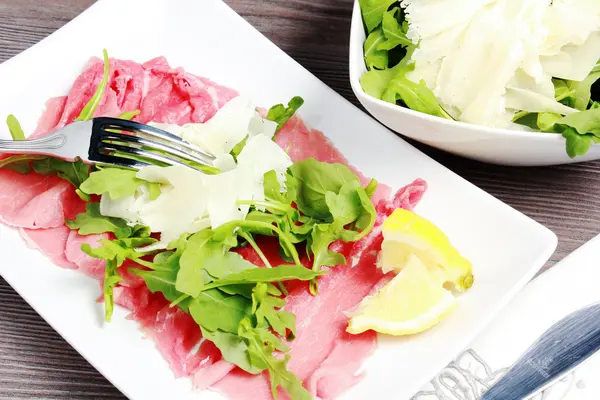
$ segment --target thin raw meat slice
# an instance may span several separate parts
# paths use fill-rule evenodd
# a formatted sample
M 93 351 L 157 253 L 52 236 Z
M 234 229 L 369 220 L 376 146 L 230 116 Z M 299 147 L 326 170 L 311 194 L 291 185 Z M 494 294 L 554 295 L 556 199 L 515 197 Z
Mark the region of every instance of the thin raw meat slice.
M 158 312 L 154 325 L 154 329 L 156 333 L 154 339 L 158 348 L 172 366 L 177 377 L 188 376 L 201 362 L 202 358 L 196 356 L 197 352 L 200 348 L 199 344 L 202 337 L 199 327 L 192 317 L 177 307 L 171 307 L 168 305 Z
M 207 79 L 187 73 L 181 68 L 172 69 L 163 57 L 159 57 L 144 64 L 149 76 L 148 90 L 143 100 L 139 119 L 142 123 L 151 121 L 165 123 L 183 124 L 194 122 L 204 122 L 211 118 L 221 106 L 233 98 L 237 96 L 237 92 L 233 90 L 219 85 Z
M 147 91 L 141 103 L 141 113 L 138 117 L 139 121 L 145 123 L 152 121 L 157 122 L 178 124 L 180 125 L 191 122 L 192 107 L 187 100 L 184 93 L 176 91 L 169 65 L 162 59 L 157 59 L 145 64 L 146 68 L 146 75 L 148 76 Z
M 170 307 L 170 303 L 159 293 L 152 294 L 145 286 L 130 287 L 124 286 L 119 286 L 114 289 L 115 303 L 126 308 L 131 311 L 130 318 L 140 323 L 144 332 L 154 339 L 157 347 L 163 356 L 168 362 L 177 377 L 188 376 L 195 373 L 199 374 L 203 368 L 208 368 L 221 359 L 221 354 L 213 343 L 202 339 L 200 329 L 190 316 L 176 307 Z
M 50 258 L 53 263 L 61 267 L 71 269 L 77 269 L 78 266 L 68 260 L 65 255 L 65 249 L 68 237 L 70 233 L 70 229 L 64 226 L 47 229 L 19 229 L 21 235 L 25 240 L 29 248 L 36 249 L 49 258 Z
M 42 176 L 34 173 L 22 174 L 3 168 L 0 172 L 0 185 L 2 189 L 0 196 L 0 221 L 11 226 L 31 229 L 54 228 L 64 225 L 65 217 L 63 203 L 65 199 L 70 198 L 71 184 L 55 176 Z
M 29 137 L 33 138 L 43 136 L 53 131 L 59 122 L 66 104 L 67 96 L 62 96 L 49 99 L 45 105 L 45 109 L 38 121 L 37 127 L 33 134 Z
M 173 78 L 175 84 L 179 91 L 186 93 L 193 110 L 190 121 L 202 123 L 213 117 L 219 108 L 220 108 L 230 100 L 238 95 L 236 91 L 219 85 L 205 78 L 198 77 L 194 75 L 184 72 L 183 69 L 179 68 Z
M 67 260 L 73 263 L 85 274 L 95 279 L 103 279 L 105 270 L 106 262 L 104 260 L 91 257 L 81 250 L 81 245 L 85 243 L 90 245 L 92 247 L 97 247 L 99 239 L 108 239 L 111 237 L 107 234 L 91 235 L 84 236 L 80 235 L 75 231 L 71 231 L 68 237 L 66 245 L 65 254 Z
M 124 112 L 134 111 L 140 108 L 143 93 L 146 83 L 146 76 L 142 65 L 132 61 L 111 59 L 109 80 L 104 94 L 93 116 L 117 116 Z M 73 121 L 81 112 L 83 108 L 95 92 L 98 85 L 102 81 L 104 66 L 103 61 L 97 58 L 92 58 L 89 62 L 87 68 L 78 76 L 69 92 L 61 117 L 53 129 L 58 129 Z
M 376 346 L 376 333 L 372 330 L 360 335 L 353 335 L 346 333 L 339 340 L 335 342 L 333 349 L 327 358 L 312 375 L 307 384 L 307 388 L 313 397 L 324 400 L 333 399 L 349 388 L 355 385 L 364 377 L 364 373 L 356 374 L 359 370 L 362 364 L 363 360 L 370 356 L 375 350 Z
M 377 206 L 377 212 L 388 216 L 397 208 L 401 208 L 412 211 L 421 199 L 427 188 L 427 183 L 421 179 L 416 179 L 416 180 L 397 191 L 392 200 L 387 202 L 381 201 Z
M 197 372 L 193 374 L 193 385 L 195 389 L 200 390 L 204 390 L 215 384 L 221 380 L 235 368 L 235 365 L 228 362 L 223 359 L 221 359 L 210 366 L 202 368 L 200 368 Z

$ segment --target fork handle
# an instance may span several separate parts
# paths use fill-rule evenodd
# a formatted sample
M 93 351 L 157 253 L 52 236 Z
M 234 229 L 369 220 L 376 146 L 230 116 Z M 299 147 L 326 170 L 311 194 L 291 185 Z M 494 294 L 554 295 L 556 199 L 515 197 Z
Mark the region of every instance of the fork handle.
M 0 153 L 11 153 L 36 154 L 51 154 L 64 145 L 67 139 L 64 135 L 60 134 L 53 135 L 29 140 L 6 140 L 0 139 Z

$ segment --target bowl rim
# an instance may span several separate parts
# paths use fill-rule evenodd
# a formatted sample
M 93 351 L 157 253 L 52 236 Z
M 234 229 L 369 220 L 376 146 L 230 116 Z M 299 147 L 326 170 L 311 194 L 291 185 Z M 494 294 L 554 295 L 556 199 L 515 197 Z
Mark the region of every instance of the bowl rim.
M 350 30 L 349 49 L 349 77 L 352 89 L 356 96 L 361 102 L 366 101 L 390 111 L 408 115 L 455 128 L 460 128 L 470 131 L 484 132 L 490 134 L 550 141 L 565 141 L 561 134 L 552 132 L 524 131 L 473 124 L 452 119 L 448 119 L 435 116 L 383 101 L 368 94 L 363 90 L 360 81 L 361 74 L 360 70 L 364 65 L 364 52 L 362 40 L 357 40 L 360 33 L 365 34 L 362 14 L 360 10 L 359 0 L 354 0 Z M 360 59 L 362 63 L 360 67 L 354 62 L 354 58 Z M 592 143 L 592 147 L 600 144 Z M 357 52 L 360 57 L 356 57 Z

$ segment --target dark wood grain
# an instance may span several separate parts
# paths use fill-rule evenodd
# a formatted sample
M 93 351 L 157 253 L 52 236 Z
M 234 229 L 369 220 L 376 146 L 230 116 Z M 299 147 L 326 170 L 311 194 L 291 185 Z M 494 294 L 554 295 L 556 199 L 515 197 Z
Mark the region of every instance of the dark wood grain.
M 600 162 L 545 168 L 512 168 L 487 165 L 459 158 L 416 144 L 419 148 L 449 168 L 500 199 L 552 229 L 559 237 L 559 248 L 545 267 L 550 267 L 600 231 Z M 122 395 L 84 360 L 25 303 L 1 278 L 0 281 L 0 399 L 124 399 Z M 226 0 L 230 5 L 269 38 L 318 77 L 345 97 L 358 105 L 349 86 L 347 66 L 347 52 L 352 0 Z M 63 25 L 89 6 L 94 0 L 0 0 L 0 63 L 37 42 Z

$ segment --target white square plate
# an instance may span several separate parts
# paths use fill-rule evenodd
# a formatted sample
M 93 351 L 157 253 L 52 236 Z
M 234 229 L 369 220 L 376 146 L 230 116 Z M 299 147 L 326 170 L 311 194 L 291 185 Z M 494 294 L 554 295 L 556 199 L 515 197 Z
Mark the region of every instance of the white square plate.
M 105 46 L 111 56 L 142 61 L 164 54 L 172 66 L 183 66 L 190 72 L 207 77 L 251 96 L 257 104 L 268 106 L 301 94 L 306 101 L 300 113 L 308 124 L 323 131 L 353 164 L 366 174 L 397 189 L 418 177 L 426 179 L 430 188 L 416 210 L 440 226 L 463 253 L 473 262 L 476 282 L 473 288 L 461 298 L 458 310 L 434 329 L 424 334 L 407 338 L 382 337 L 377 352 L 365 364 L 368 377 L 341 397 L 357 399 L 393 397 L 397 399 L 407 398 L 465 347 L 474 337 L 535 273 L 554 252 L 557 241 L 553 233 L 462 179 L 415 149 L 342 98 L 281 51 L 219 0 L 102 0 L 54 34 L 16 57 L 0 65 L 0 116 L 15 113 L 22 122 L 26 131 L 32 131 L 47 99 L 66 92 L 91 55 L 99 55 Z M 93 365 L 131 399 L 151 400 L 156 399 L 216 399 L 221 397 L 211 392 L 191 392 L 189 380 L 177 380 L 150 340 L 144 340 L 135 323 L 125 319 L 121 309 L 110 325 L 102 324 L 101 305 L 95 303 L 99 290 L 98 283 L 77 273 L 55 267 L 39 253 L 28 249 L 16 231 L 1 226 L 0 231 L 0 273 L 36 310 L 51 325 Z

